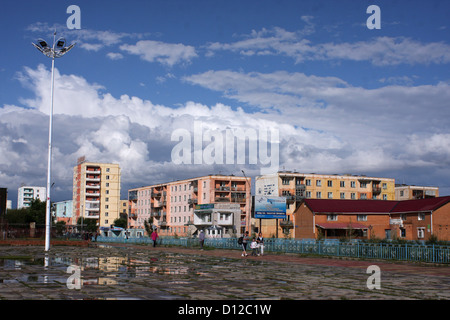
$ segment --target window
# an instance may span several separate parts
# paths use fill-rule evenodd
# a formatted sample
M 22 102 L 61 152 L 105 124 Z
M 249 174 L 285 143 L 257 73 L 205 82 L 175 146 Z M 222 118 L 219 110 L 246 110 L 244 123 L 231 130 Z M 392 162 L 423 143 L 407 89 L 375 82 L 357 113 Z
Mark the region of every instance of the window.
M 367 215 L 359 214 L 357 216 L 357 221 L 367 221 Z
M 423 213 L 419 213 L 418 216 L 418 220 L 425 220 L 425 214 Z
M 423 227 L 419 227 L 421 228 L 417 228 L 417 235 L 419 239 L 420 239 L 424 238 L 425 234 L 425 228 Z
M 319 186 L 320 188 L 321 184 L 321 180 L 316 180 L 316 186 Z
M 330 187 L 334 186 L 333 185 L 333 181 L 332 180 L 328 180 L 327 182 L 327 186 Z
M 328 214 L 327 216 L 327 220 L 330 221 L 335 221 L 339 220 L 337 218 L 337 214 Z
M 311 191 L 306 191 L 306 198 L 311 198 Z
M 387 189 L 387 183 L 383 183 L 382 186 L 383 189 Z
M 400 192 L 400 196 L 403 197 L 404 196 L 404 192 L 402 189 Z
M 282 184 L 285 185 L 289 185 L 290 180 L 286 178 L 283 178 L 282 180 Z
M 401 220 L 405 221 L 407 219 L 407 215 L 405 214 L 401 214 L 400 216 Z
M 365 193 L 361 193 L 360 195 L 360 199 L 367 199 L 367 194 Z
M 366 188 L 367 186 L 367 182 L 360 182 L 360 187 L 362 188 Z
M 356 199 L 356 193 L 351 193 L 351 199 Z
M 305 183 L 307 187 L 308 186 L 311 186 L 311 180 L 310 179 L 306 179 Z
M 351 183 L 351 187 L 354 188 L 356 187 L 356 182 L 354 181 L 349 182 Z
M 333 197 L 333 193 L 332 192 L 328 192 L 328 199 L 332 199 Z
M 340 181 L 340 187 L 343 187 L 341 188 L 345 187 L 345 181 Z
M 385 194 L 383 194 L 383 200 L 387 200 L 387 195 Z
M 106 180 L 109 180 L 110 178 L 110 176 L 108 174 L 106 177 Z
M 319 199 L 321 198 L 321 192 L 316 192 L 316 198 Z
M 406 238 L 406 229 L 402 228 L 400 228 L 400 237 L 404 238 L 405 236 Z
M 345 194 L 346 193 L 342 192 L 340 194 L 340 199 L 345 199 Z

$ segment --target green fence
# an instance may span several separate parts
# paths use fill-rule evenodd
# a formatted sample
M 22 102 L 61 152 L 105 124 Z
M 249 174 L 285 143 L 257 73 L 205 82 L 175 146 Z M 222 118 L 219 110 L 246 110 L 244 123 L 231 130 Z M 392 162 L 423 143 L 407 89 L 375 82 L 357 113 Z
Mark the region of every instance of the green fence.
M 423 262 L 446 264 L 450 263 L 450 246 L 414 244 L 369 243 L 357 241 L 351 242 L 305 240 L 285 239 L 271 239 L 265 239 L 264 252 L 310 254 L 328 256 L 336 256 L 375 259 L 380 259 Z M 211 238 L 205 240 L 205 247 L 239 250 L 243 248 L 237 242 L 237 238 Z M 200 242 L 195 238 L 180 238 L 160 237 L 157 242 L 158 245 L 169 246 L 198 247 Z M 97 242 L 103 242 L 137 244 L 153 244 L 152 240 L 147 237 L 126 239 L 122 238 L 98 237 Z

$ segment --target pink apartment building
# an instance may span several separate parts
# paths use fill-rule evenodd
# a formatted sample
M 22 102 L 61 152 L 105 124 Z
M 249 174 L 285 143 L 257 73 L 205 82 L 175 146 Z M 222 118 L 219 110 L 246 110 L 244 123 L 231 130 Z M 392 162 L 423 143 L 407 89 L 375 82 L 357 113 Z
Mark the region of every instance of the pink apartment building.
M 197 234 L 200 229 L 218 227 L 220 231 L 214 234 L 222 236 L 241 234 L 250 228 L 251 204 L 251 178 L 240 177 L 231 175 L 209 175 L 201 177 L 141 187 L 129 190 L 128 195 L 129 215 L 128 224 L 129 228 L 144 228 L 144 221 L 148 221 L 153 217 L 153 225 L 157 227 L 160 235 L 164 236 L 189 236 Z M 213 208 L 215 203 L 217 210 L 207 211 L 204 207 Z M 220 224 L 224 216 L 229 216 L 226 223 Z M 236 208 L 240 208 L 240 214 L 231 214 Z M 219 215 L 217 219 L 213 218 L 215 214 Z

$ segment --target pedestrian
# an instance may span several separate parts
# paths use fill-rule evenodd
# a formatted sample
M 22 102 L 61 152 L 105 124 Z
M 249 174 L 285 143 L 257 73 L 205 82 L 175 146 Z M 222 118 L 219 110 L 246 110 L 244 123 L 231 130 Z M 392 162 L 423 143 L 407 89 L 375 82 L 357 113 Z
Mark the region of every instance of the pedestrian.
M 251 247 L 252 251 L 251 255 L 254 256 L 258 256 L 260 255 L 258 251 L 258 244 L 255 238 L 253 238 L 251 243 L 250 245 L 250 249 Z
M 203 247 L 205 238 L 205 234 L 203 230 L 201 230 L 199 235 L 199 239 L 200 245 L 201 250 L 203 250 Z
M 242 256 L 248 256 L 247 252 L 246 252 L 248 240 L 249 240 L 249 235 L 248 237 L 249 232 L 247 231 L 246 231 L 243 237 L 242 242 L 243 251 Z
M 156 247 L 156 242 L 159 236 L 158 237 L 157 231 L 156 229 L 152 232 L 151 237 L 153 241 L 153 247 Z
M 260 232 L 256 240 L 259 245 L 259 249 L 261 257 L 264 253 L 264 239 L 261 232 Z

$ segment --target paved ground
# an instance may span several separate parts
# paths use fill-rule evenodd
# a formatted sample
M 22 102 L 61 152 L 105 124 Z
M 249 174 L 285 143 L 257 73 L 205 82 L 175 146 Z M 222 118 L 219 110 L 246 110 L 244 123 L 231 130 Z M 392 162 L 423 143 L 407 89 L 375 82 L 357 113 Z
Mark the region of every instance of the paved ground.
M 312 300 L 331 299 L 375 299 L 386 300 L 409 299 L 450 299 L 450 267 L 378 261 L 345 260 L 334 258 L 315 258 L 292 255 L 271 254 L 258 257 L 241 257 L 241 252 L 234 250 L 204 250 L 169 247 L 156 247 L 137 245 L 100 244 L 87 247 L 52 246 L 49 253 L 45 254 L 42 246 L 0 246 L 0 299 L 8 300 L 35 299 L 135 299 L 160 300 L 181 299 L 185 300 L 274 299 Z M 367 289 L 367 280 L 372 275 L 366 272 L 370 265 L 377 265 L 381 272 L 381 289 Z M 76 278 L 79 273 L 82 283 L 81 289 L 69 287 L 77 285 Z

